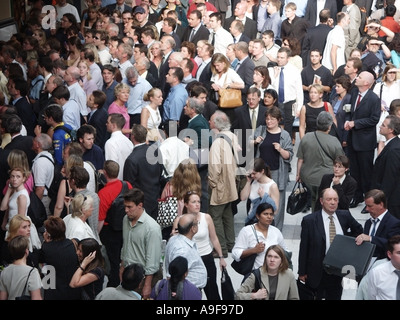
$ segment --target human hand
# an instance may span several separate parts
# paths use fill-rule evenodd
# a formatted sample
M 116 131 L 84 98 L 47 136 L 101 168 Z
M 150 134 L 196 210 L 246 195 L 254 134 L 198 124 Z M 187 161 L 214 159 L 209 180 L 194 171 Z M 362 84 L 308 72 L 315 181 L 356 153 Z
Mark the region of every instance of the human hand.
M 84 258 L 81 264 L 81 267 L 84 269 L 94 260 L 96 255 L 96 251 L 92 251 L 94 252 L 89 253 L 89 255 Z
M 261 143 L 264 139 L 260 136 L 259 136 L 253 141 L 256 141 L 254 142 L 258 144 Z
M 262 199 L 265 193 L 265 191 L 263 187 L 259 187 L 258 192 L 258 194 Z
M 357 236 L 355 240 L 357 245 L 361 245 L 363 242 L 367 242 L 371 241 L 371 237 L 369 235 L 363 234 L 359 234 L 361 235 Z
M 253 299 L 258 300 L 268 299 L 266 298 L 268 297 L 267 290 L 265 288 L 261 288 L 263 289 L 260 289 L 256 292 L 253 294 Z
M 40 125 L 36 125 L 34 130 L 35 136 L 37 136 L 41 134 L 41 126 Z
M 256 251 L 256 253 L 260 253 L 264 251 L 265 247 L 265 243 L 261 241 L 262 242 L 258 242 L 255 247 Z
M 336 176 L 335 175 L 332 179 L 333 186 L 334 185 L 338 185 L 340 182 L 340 177 Z
M 276 151 L 278 151 L 280 154 L 281 149 L 281 145 L 279 143 L 275 142 L 272 143 Z

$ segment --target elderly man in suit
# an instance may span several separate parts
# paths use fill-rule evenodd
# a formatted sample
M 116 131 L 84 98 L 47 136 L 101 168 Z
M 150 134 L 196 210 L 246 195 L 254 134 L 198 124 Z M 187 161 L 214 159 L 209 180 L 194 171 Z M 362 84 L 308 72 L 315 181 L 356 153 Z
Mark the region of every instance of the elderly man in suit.
M 160 193 L 160 186 L 159 182 L 161 173 L 159 164 L 157 163 L 151 164 L 146 157 L 148 150 L 151 146 L 146 144 L 147 129 L 141 125 L 137 124 L 133 124 L 131 138 L 134 145 L 134 148 L 131 154 L 127 158 L 123 170 L 123 180 L 130 182 L 130 184 L 136 188 L 138 188 L 144 192 L 144 207 L 146 211 L 153 219 L 157 219 L 158 209 L 157 211 L 158 204 L 157 200 Z
M 238 2 L 235 7 L 233 16 L 225 20 L 224 26 L 224 30 L 225 29 L 229 31 L 229 29 L 233 20 L 238 20 L 242 22 L 244 26 L 244 30 L 243 33 L 249 37 L 251 39 L 255 39 L 257 35 L 258 30 L 257 29 L 257 22 L 247 17 L 246 18 L 247 3 L 245 2 Z
M 366 220 L 364 227 L 363 233 L 356 238 L 357 245 L 360 245 L 364 242 L 370 242 L 376 245 L 373 255 L 377 260 L 387 258 L 386 254 L 387 250 L 387 242 L 392 236 L 400 234 L 400 220 L 392 215 L 387 208 L 386 195 L 382 190 L 376 189 L 372 189 L 365 194 L 365 202 L 367 206 L 367 209 L 370 214 L 370 218 Z
M 117 9 L 118 10 L 122 13 L 121 14 L 125 11 L 133 12 L 132 11 L 132 7 L 128 5 L 127 5 L 125 0 L 116 0 L 116 3 L 115 3 L 108 5 L 107 6 L 108 10 L 109 8 L 110 12 L 112 12 Z
M 390 213 L 397 218 L 400 219 L 400 197 L 398 196 L 400 193 L 400 184 L 397 182 L 400 175 L 400 139 L 398 136 L 400 133 L 400 119 L 394 115 L 388 115 L 380 127 L 380 132 L 386 139 L 385 147 L 383 149 L 376 158 L 373 169 L 371 187 L 383 190 L 387 198 L 387 207 Z
M 344 129 L 349 132 L 347 140 L 348 150 L 348 154 L 351 164 L 350 173 L 358 183 L 358 187 L 350 207 L 355 207 L 363 201 L 363 195 L 371 189 L 371 173 L 373 170 L 374 153 L 377 146 L 376 126 L 380 117 L 380 98 L 370 89 L 374 82 L 374 76 L 367 71 L 363 71 L 356 77 L 355 84 L 358 89 L 352 93 L 351 102 L 351 112 L 347 113 L 346 121 L 344 125 Z M 365 207 L 362 211 L 366 212 Z
M 362 233 L 362 225 L 358 223 L 348 210 L 337 210 L 339 198 L 337 191 L 332 188 L 327 188 L 322 193 L 320 200 L 323 209 L 316 211 L 304 217 L 301 224 L 301 236 L 300 243 L 298 272 L 300 281 L 304 282 L 316 292 L 316 296 L 319 301 L 324 298 L 327 300 L 340 300 L 342 293 L 342 277 L 330 274 L 325 271 L 323 265 L 323 261 L 333 239 L 336 234 L 342 235 L 346 235 L 355 237 Z

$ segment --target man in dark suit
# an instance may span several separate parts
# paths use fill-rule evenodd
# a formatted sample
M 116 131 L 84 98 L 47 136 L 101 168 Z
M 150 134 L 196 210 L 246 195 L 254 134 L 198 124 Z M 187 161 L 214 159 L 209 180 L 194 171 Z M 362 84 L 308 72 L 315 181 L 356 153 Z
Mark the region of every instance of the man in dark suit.
M 373 169 L 371 187 L 373 188 L 380 189 L 385 193 L 387 200 L 387 207 L 390 213 L 397 218 L 400 219 L 400 185 L 399 181 L 400 173 L 400 140 L 398 136 L 400 133 L 400 119 L 394 115 L 388 115 L 380 127 L 380 134 L 386 138 L 387 143 L 383 149 L 376 158 Z
M 256 128 L 261 125 L 265 125 L 265 117 L 266 107 L 260 104 L 261 93 L 259 89 L 253 87 L 248 90 L 246 97 L 247 97 L 247 103 L 241 107 L 234 109 L 234 120 L 232 124 L 232 128 L 237 134 L 240 130 L 242 139 L 240 140 L 242 151 L 242 156 L 246 157 L 248 150 L 247 148 L 249 144 L 249 134 L 253 134 Z M 253 154 L 248 156 L 254 156 L 254 152 Z
M 357 245 L 361 245 L 364 241 L 368 241 L 376 245 L 373 255 L 377 259 L 382 259 L 387 258 L 387 242 L 392 236 L 400 234 L 400 220 L 395 217 L 387 210 L 385 193 L 381 190 L 377 189 L 372 189 L 365 194 L 365 202 L 371 217 L 366 220 L 363 233 L 356 238 Z
M 311 50 L 318 49 L 322 52 L 324 52 L 327 36 L 332 29 L 328 24 L 328 20 L 329 20 L 331 16 L 329 10 L 325 9 L 320 11 L 319 16 L 320 23 L 316 26 L 309 28 L 303 40 L 302 51 L 301 55 L 303 60 L 303 66 L 307 66 L 310 62 L 309 58 Z
M 197 53 L 198 57 L 202 59 L 203 62 L 199 65 L 196 75 L 196 80 L 199 81 L 210 93 L 211 85 L 210 80 L 212 75 L 211 68 L 211 59 L 214 53 L 214 48 L 208 41 L 204 40 L 199 40 L 197 47 Z
M 202 15 L 200 11 L 198 10 L 193 10 L 189 15 L 188 21 L 190 28 L 185 28 L 185 31 L 182 38 L 182 42 L 184 41 L 188 41 L 192 42 L 196 47 L 199 40 L 208 40 L 209 36 L 209 31 L 206 27 L 202 25 L 201 20 L 202 22 Z
M 379 121 L 380 115 L 380 98 L 370 89 L 374 82 L 374 77 L 370 72 L 364 71 L 356 77 L 355 84 L 359 90 L 352 92 L 351 103 L 351 112 L 347 113 L 344 129 L 349 132 L 347 140 L 348 150 L 348 155 L 351 163 L 350 172 L 353 177 L 358 182 L 358 187 L 350 207 L 355 207 L 363 201 L 365 193 L 371 189 L 371 173 L 373 170 L 374 153 L 377 146 L 377 141 L 376 126 Z M 363 211 L 366 211 L 364 207 Z
M 241 77 L 245 84 L 245 86 L 242 90 L 242 99 L 244 105 L 246 102 L 246 95 L 249 88 L 253 83 L 253 78 L 254 70 L 255 66 L 253 61 L 249 58 L 248 43 L 244 42 L 237 43 L 235 53 L 236 57 L 239 61 L 237 65 L 235 70 L 240 77 Z
M 233 20 L 241 20 L 244 26 L 244 30 L 243 33 L 249 37 L 251 39 L 255 39 L 257 36 L 257 22 L 245 16 L 247 8 L 247 4 L 244 2 L 238 2 L 234 10 L 234 15 L 229 18 L 225 20 L 224 27 L 228 32 Z
M 129 182 L 133 186 L 143 191 L 145 196 L 144 207 L 147 213 L 155 219 L 157 218 L 158 208 L 158 204 L 157 200 L 160 193 L 160 183 L 159 185 L 161 171 L 158 162 L 151 164 L 146 157 L 148 150 L 151 146 L 146 144 L 147 129 L 141 125 L 137 124 L 133 124 L 132 130 L 131 139 L 135 147 L 132 152 L 125 161 L 123 172 L 123 180 Z
M 337 5 L 335 0 L 326 0 L 324 6 L 323 10 L 319 12 L 317 12 L 317 1 L 309 1 L 308 0 L 304 18 L 307 19 L 312 27 L 318 25 L 317 20 L 318 14 L 319 16 L 319 21 L 321 24 L 321 12 L 323 11 L 327 11 L 330 13 L 330 17 L 335 21 L 336 19 L 337 9 Z
M 88 99 L 88 103 L 87 104 L 91 111 L 88 115 L 88 124 L 92 126 L 96 129 L 95 140 L 95 144 L 98 145 L 104 152 L 104 147 L 106 140 L 110 137 L 110 133 L 107 130 L 106 121 L 107 123 L 108 114 L 107 110 L 103 107 L 105 103 L 107 98 L 105 92 L 98 90 L 94 90 Z
M 125 1 L 126 0 L 116 0 L 116 3 L 108 5 L 107 8 L 112 12 L 116 9 L 118 9 L 121 13 L 121 14 L 125 11 L 133 12 L 132 11 L 132 7 L 126 4 Z
M 304 282 L 316 292 L 316 296 L 319 301 L 324 298 L 327 300 L 340 300 L 342 293 L 342 277 L 330 274 L 325 271 L 323 265 L 323 261 L 328 250 L 331 242 L 336 234 L 346 235 L 355 237 L 362 233 L 362 225 L 358 223 L 348 210 L 337 210 L 339 198 L 337 191 L 331 188 L 328 188 L 323 191 L 320 200 L 323 209 L 303 217 L 302 224 L 299 254 L 298 278 Z
M 244 31 L 244 27 L 242 22 L 238 20 L 233 20 L 229 29 L 229 30 L 232 35 L 235 44 L 242 41 L 248 43 L 249 43 L 251 39 L 245 34 L 243 33 Z
M 169 55 L 173 52 L 176 45 L 174 38 L 170 35 L 165 35 L 161 37 L 160 42 L 161 43 L 160 48 L 163 55 L 163 59 L 161 64 L 159 68 L 159 87 L 162 91 L 164 100 L 166 98 L 170 89 L 170 85 L 166 83 L 166 76 L 168 73 L 169 69 L 169 65 L 168 61 Z

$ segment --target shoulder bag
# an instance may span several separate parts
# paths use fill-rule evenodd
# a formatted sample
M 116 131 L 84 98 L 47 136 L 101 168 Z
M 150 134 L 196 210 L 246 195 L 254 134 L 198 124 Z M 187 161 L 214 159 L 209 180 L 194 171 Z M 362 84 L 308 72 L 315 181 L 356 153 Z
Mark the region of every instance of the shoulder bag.
M 221 276 L 221 286 L 222 300 L 234 300 L 235 294 L 235 290 L 234 290 L 231 278 L 228 273 L 227 269 L 225 267 L 222 269 Z
M 232 268 L 237 272 L 242 275 L 246 275 L 252 272 L 255 260 L 258 254 L 256 253 L 255 253 L 251 255 L 244 258 L 240 259 L 240 261 L 233 260 L 231 264 Z M 254 225 L 251 226 L 257 241 L 258 244 L 258 239 Z
M 27 286 L 31 272 L 35 269 L 34 268 L 33 266 L 29 273 L 26 281 L 25 284 L 24 288 L 22 292 L 22 295 L 20 296 L 15 297 L 15 300 L 31 300 L 31 295 L 29 294 L 25 294 L 27 287 Z
M 292 191 L 288 198 L 287 206 L 286 210 L 288 214 L 294 215 L 302 211 L 307 205 L 307 188 L 302 182 L 296 181 L 295 183 Z
M 231 108 L 238 107 L 243 105 L 241 91 L 240 89 L 224 88 L 226 89 L 220 88 L 218 92 L 219 97 L 218 100 L 218 106 L 221 108 Z M 226 82 L 226 81 L 226 77 L 225 80 L 224 87 Z
M 319 145 L 323 151 L 330 159 L 334 161 L 334 160 L 327 152 L 323 147 L 320 142 L 318 137 L 317 136 L 316 132 L 314 130 L 314 135 Z
M 178 199 L 171 194 L 169 184 L 168 186 L 166 185 L 167 189 L 167 193 L 166 197 L 162 199 L 158 199 L 158 214 L 156 220 L 156 221 L 160 226 L 161 228 L 165 228 L 173 225 L 173 222 L 177 216 L 178 212 Z

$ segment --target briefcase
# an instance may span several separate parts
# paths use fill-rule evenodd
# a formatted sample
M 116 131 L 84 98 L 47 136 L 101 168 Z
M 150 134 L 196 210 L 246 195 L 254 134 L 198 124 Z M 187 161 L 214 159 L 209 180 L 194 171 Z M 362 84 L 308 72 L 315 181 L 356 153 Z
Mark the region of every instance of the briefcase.
M 328 274 L 332 274 L 343 277 L 348 274 L 350 278 L 354 276 L 356 281 L 360 281 L 361 279 L 366 273 L 370 264 L 371 259 L 375 249 L 375 244 L 368 242 L 363 242 L 361 245 L 357 245 L 354 237 L 342 235 L 336 235 L 329 248 L 323 261 L 323 265 L 325 270 Z

